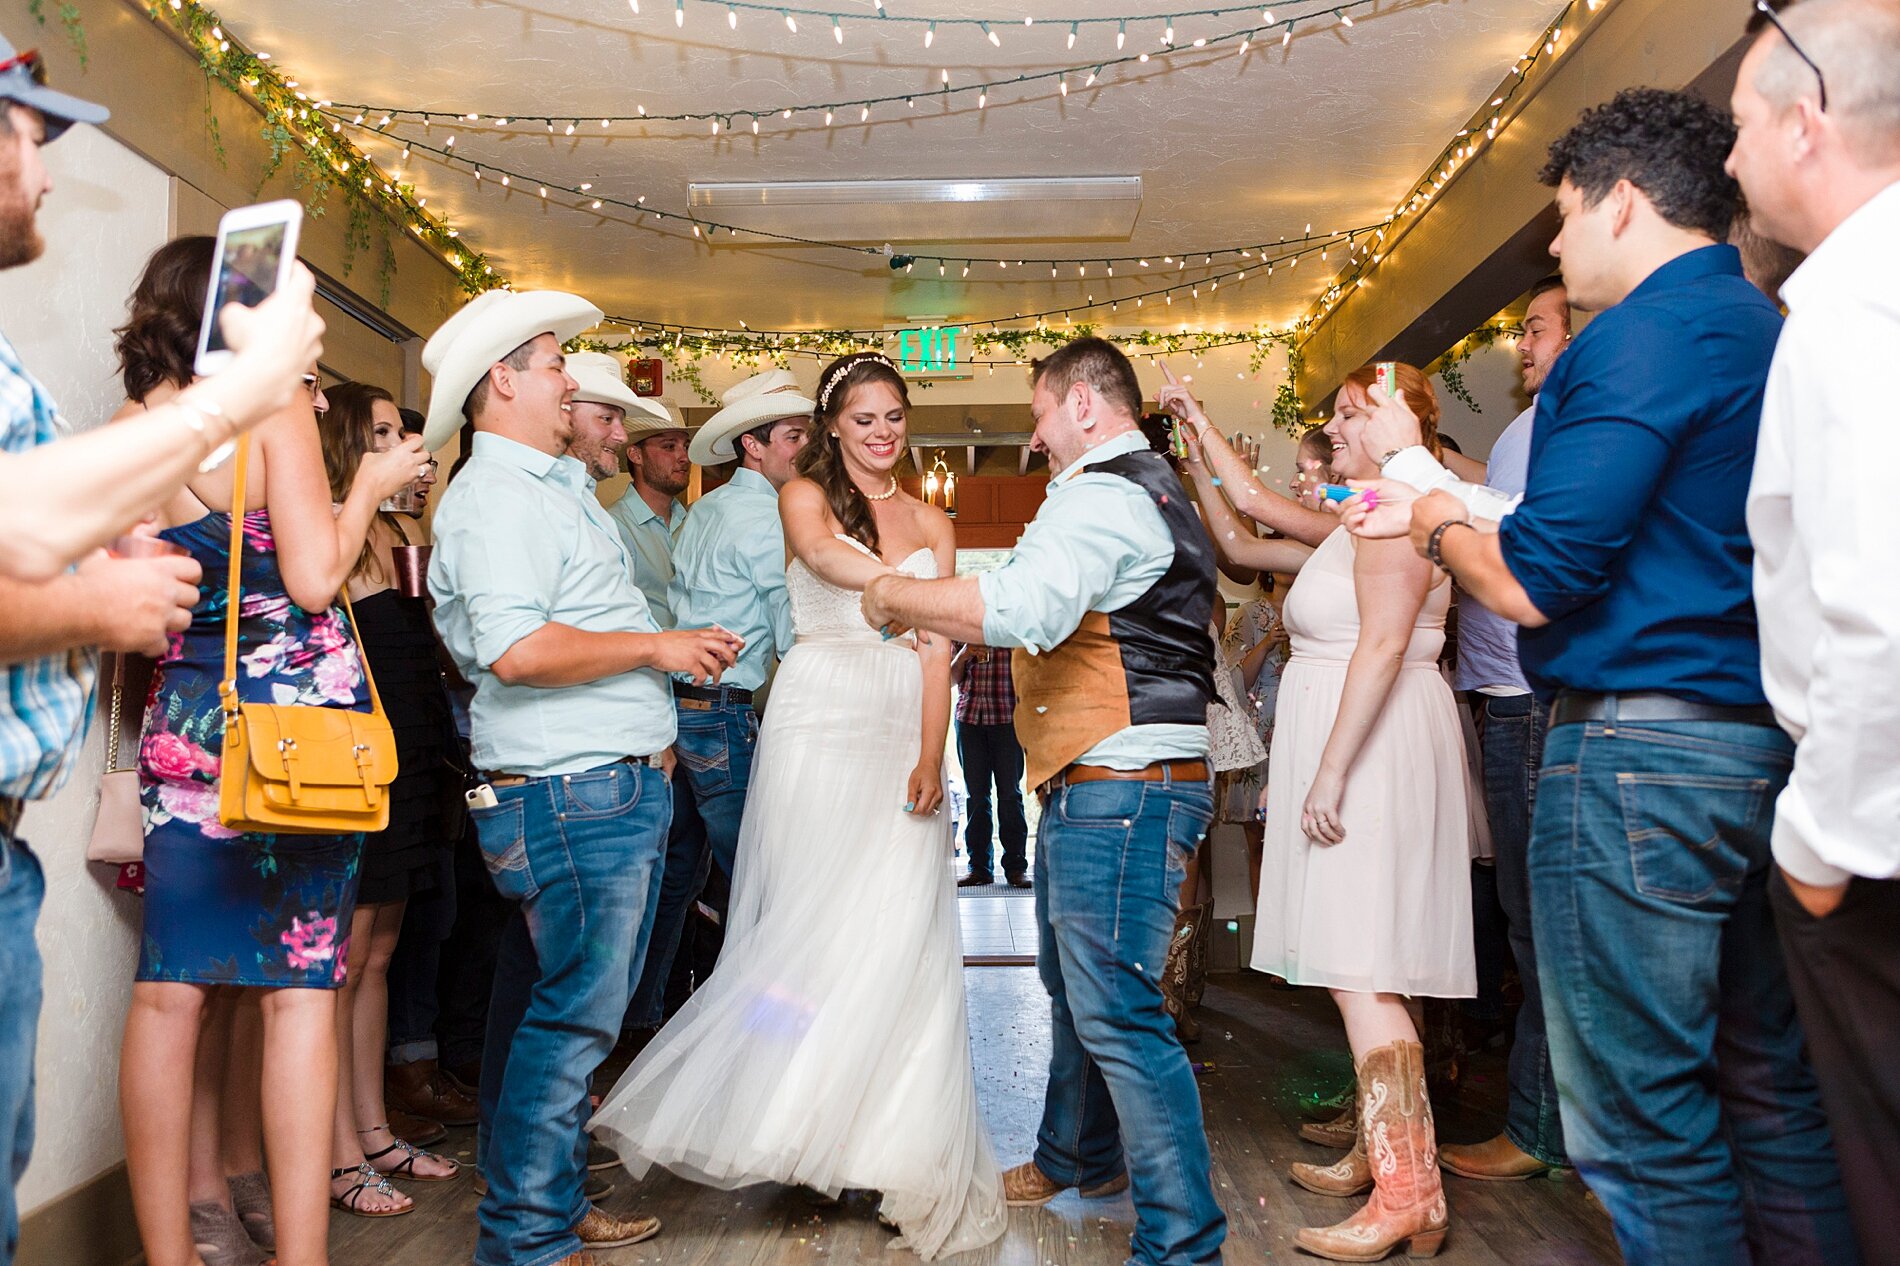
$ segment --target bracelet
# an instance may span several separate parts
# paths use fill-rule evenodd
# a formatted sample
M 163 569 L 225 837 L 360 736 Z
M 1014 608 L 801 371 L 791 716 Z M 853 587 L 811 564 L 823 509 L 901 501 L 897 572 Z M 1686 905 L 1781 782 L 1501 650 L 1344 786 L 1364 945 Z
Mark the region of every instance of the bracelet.
M 1449 571 L 1441 556 L 1441 543 L 1445 532 L 1452 527 L 1461 526 L 1476 530 L 1467 519 L 1450 519 L 1441 523 L 1434 528 L 1428 539 L 1425 552 L 1427 558 L 1435 565 L 1445 570 Z
M 180 395 L 171 402 L 185 411 L 179 420 L 196 435 L 206 450 L 206 455 L 198 465 L 198 473 L 208 473 L 222 464 L 235 449 L 236 441 L 232 434 L 233 429 L 226 421 L 225 438 L 221 441 L 215 440 L 208 431 L 207 424 L 213 419 L 225 421 L 223 410 L 214 400 L 196 401 Z
M 1390 449 L 1380 456 L 1377 461 L 1378 468 L 1383 471 L 1387 465 L 1401 453 L 1405 451 L 1405 447 Z

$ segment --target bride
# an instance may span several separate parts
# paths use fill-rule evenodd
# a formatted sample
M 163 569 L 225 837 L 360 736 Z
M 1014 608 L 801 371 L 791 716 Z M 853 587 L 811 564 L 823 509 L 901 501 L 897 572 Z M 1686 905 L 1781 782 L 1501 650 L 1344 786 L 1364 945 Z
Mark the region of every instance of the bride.
M 926 1259 L 974 1249 L 1000 1237 L 1007 1219 L 998 1168 L 976 1101 L 970 1052 L 941 766 L 948 721 L 950 647 L 938 637 L 880 639 L 859 614 L 860 591 L 873 576 L 895 570 L 927 579 L 954 571 L 954 532 L 945 514 L 900 490 L 893 471 L 906 449 L 908 390 L 890 361 L 873 352 L 836 359 L 821 376 L 813 438 L 780 496 L 789 553 L 787 583 L 798 638 L 777 674 L 762 730 L 741 831 L 724 949 L 709 980 L 646 1048 L 603 1103 L 590 1126 L 637 1178 L 655 1163 L 698 1182 L 726 1189 L 761 1182 L 803 1185 L 834 1196 L 847 1187 L 882 1192 L 880 1216 L 902 1232 L 900 1243 Z

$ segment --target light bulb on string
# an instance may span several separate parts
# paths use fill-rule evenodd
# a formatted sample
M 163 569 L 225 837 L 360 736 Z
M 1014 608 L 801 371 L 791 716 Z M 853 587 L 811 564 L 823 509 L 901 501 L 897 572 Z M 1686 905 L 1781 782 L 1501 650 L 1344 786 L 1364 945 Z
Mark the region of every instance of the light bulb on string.
M 738 19 L 736 8 L 729 6 L 728 13 L 729 29 L 736 30 Z
M 676 8 L 675 17 L 676 27 L 683 27 L 684 17 L 684 0 L 676 0 Z
M 927 50 L 932 46 L 937 23 L 931 20 L 924 35 L 924 46 Z
M 1281 44 L 1283 48 L 1289 46 L 1293 35 L 1293 23 L 1289 22 L 1286 26 L 1282 39 Z
M 1354 27 L 1354 21 L 1349 13 L 1343 12 L 1339 15 L 1341 24 L 1345 27 L 1350 28 Z
M 1072 22 L 1068 34 L 1066 47 L 1072 49 L 1076 41 L 1078 24 Z
M 834 43 L 843 44 L 843 35 L 840 18 L 834 14 L 833 19 L 833 27 Z
M 1116 46 L 1117 50 L 1121 50 L 1125 46 L 1126 30 L 1126 19 L 1119 21 L 1116 42 Z
M 791 33 L 796 34 L 798 30 L 796 20 L 789 10 L 782 10 L 782 15 L 788 29 Z

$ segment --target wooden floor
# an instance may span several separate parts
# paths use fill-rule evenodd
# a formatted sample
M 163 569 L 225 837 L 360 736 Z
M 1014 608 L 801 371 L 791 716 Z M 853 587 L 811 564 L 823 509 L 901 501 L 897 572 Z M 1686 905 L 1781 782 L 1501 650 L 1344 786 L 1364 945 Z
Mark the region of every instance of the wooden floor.
M 1301 1225 L 1338 1220 L 1356 1204 L 1310 1195 L 1285 1179 L 1290 1161 L 1335 1159 L 1338 1154 L 1299 1141 L 1295 1127 L 1344 1085 L 1350 1068 L 1337 1013 L 1321 992 L 1274 990 L 1263 976 L 1215 976 L 1201 1013 L 1205 1034 L 1190 1056 L 1206 1065 L 1200 1079 L 1215 1164 L 1216 1192 L 1231 1219 L 1225 1261 L 1238 1264 L 1314 1261 L 1294 1248 L 1291 1237 Z M 612 1212 L 639 1210 L 661 1217 L 664 1232 L 649 1243 L 600 1255 L 611 1266 L 823 1266 L 832 1261 L 915 1263 L 908 1252 L 891 1251 L 868 1198 L 826 1208 L 798 1192 L 768 1186 L 729 1193 L 699 1188 L 662 1174 L 633 1188 L 620 1173 L 620 1186 L 601 1203 Z M 1438 1261 L 1446 1266 L 1572 1266 L 1619 1261 L 1606 1218 L 1574 1175 L 1525 1183 L 1485 1184 L 1447 1178 L 1454 1229 Z M 1047 1060 L 1047 1001 L 1032 967 L 971 967 L 966 970 L 980 1096 L 1003 1165 L 1027 1157 L 1033 1142 Z M 467 1179 L 452 1183 L 411 1185 L 416 1213 L 376 1222 L 333 1215 L 334 1266 L 461 1266 L 472 1259 L 476 1198 Z M 960 1266 L 1117 1266 L 1125 1260 L 1134 1211 L 1127 1196 L 1086 1203 L 1071 1191 L 1042 1210 L 1013 1210 L 1007 1236 L 984 1251 L 954 1259 Z M 1504 1091 L 1501 1055 L 1480 1055 L 1460 1101 L 1435 1105 L 1442 1142 L 1477 1141 L 1496 1132 Z M 458 1130 L 445 1150 L 466 1160 L 473 1131 Z

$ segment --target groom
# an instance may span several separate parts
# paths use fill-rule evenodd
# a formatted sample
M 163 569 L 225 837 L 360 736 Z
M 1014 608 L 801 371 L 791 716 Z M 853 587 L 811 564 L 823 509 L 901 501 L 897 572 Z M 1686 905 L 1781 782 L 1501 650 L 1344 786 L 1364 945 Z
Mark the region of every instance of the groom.
M 1032 365 L 1033 448 L 1048 453 L 1053 471 L 1046 500 L 1005 566 L 975 578 L 920 580 L 886 574 L 867 586 L 862 607 L 873 627 L 915 626 L 966 642 L 1015 647 L 1016 727 L 1025 749 L 1028 781 L 1043 799 L 1037 908 L 1040 974 L 1052 1000 L 1053 1056 L 1036 1154 L 1003 1175 L 1009 1205 L 1040 1206 L 1071 1186 L 1088 1198 L 1116 1194 L 1133 1181 L 1137 1220 L 1131 1255 L 1144 1266 L 1217 1262 L 1226 1224 L 1212 1192 L 1209 1154 L 1193 1072 L 1163 1007 L 1160 978 L 1174 924 L 1183 865 L 1203 839 L 1212 810 L 1205 715 L 1213 693 L 1209 621 L 1216 583 L 1212 545 L 1176 475 L 1139 432 L 1140 392 L 1132 365 L 1112 343 L 1084 337 Z

